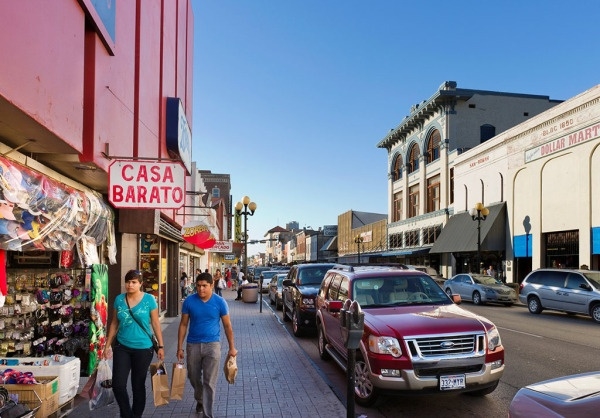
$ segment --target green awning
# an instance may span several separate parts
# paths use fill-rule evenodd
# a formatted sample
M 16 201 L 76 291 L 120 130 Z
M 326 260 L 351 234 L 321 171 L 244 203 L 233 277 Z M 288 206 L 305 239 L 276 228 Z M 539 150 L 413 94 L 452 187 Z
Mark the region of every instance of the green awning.
M 444 253 L 477 252 L 477 221 L 474 221 L 468 212 L 461 212 L 450 217 L 431 249 L 429 254 L 436 253 Z M 490 212 L 485 221 L 481 221 L 481 251 L 504 251 L 506 247 L 506 222 L 507 218 L 506 209 L 506 203 L 503 202 L 499 204 L 488 206 Z

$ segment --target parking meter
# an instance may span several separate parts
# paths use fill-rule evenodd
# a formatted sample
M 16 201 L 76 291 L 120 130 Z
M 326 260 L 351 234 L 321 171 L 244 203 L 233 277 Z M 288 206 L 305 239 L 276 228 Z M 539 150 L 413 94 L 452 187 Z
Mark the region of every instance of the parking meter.
M 356 351 L 360 346 L 364 328 L 364 314 L 357 301 L 346 300 L 343 307 L 340 311 L 341 332 L 344 340 L 344 344 L 347 349 L 348 358 L 346 374 L 347 380 L 347 403 L 346 407 L 347 413 L 347 418 L 354 418 L 355 409 L 354 404 L 355 379 Z
M 364 315 L 357 300 L 350 303 L 348 299 L 340 312 L 342 337 L 344 338 L 345 347 L 349 349 L 358 349 L 361 341 L 364 329 Z

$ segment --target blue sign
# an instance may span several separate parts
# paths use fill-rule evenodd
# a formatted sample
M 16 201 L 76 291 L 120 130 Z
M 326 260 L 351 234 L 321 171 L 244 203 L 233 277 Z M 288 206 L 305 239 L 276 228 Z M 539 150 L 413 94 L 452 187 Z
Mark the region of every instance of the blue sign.
M 180 99 L 168 97 L 166 107 L 166 141 L 167 149 L 172 158 L 177 158 L 181 160 L 188 173 L 191 173 L 192 149 L 192 140 L 191 131 Z

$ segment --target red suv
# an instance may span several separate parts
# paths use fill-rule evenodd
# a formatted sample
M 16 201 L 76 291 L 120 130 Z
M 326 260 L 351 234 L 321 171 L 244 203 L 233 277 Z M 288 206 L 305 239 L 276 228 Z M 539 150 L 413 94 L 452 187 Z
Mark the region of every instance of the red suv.
M 380 393 L 391 391 L 401 391 L 427 393 L 447 391 L 466 392 L 476 395 L 485 395 L 495 391 L 504 370 L 504 351 L 498 330 L 491 321 L 457 307 L 461 297 L 454 295 L 451 299 L 429 275 L 418 271 L 382 266 L 337 266 L 327 272 L 316 299 L 318 338 L 318 347 L 321 358 L 326 360 L 332 357 L 345 369 L 348 351 L 344 344 L 340 320 L 340 310 L 347 299 L 358 301 L 364 313 L 364 332 L 356 355 L 355 378 L 355 401 L 362 405 L 372 405 Z

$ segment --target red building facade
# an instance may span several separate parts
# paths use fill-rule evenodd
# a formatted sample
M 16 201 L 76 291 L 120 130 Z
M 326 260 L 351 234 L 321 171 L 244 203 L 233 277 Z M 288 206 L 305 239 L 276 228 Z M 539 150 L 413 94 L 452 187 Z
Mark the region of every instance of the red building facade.
M 101 262 L 109 265 L 109 300 L 121 291 L 123 273 L 132 268 L 144 269 L 148 281 L 148 290 L 156 295 L 162 312 L 169 316 L 178 314 L 178 293 L 180 228 L 187 220 L 183 210 L 143 208 L 121 209 L 108 203 L 109 167 L 115 160 L 181 161 L 189 177 L 191 168 L 191 135 L 184 144 L 169 145 L 167 130 L 173 122 L 167 118 L 167 99 L 178 99 L 183 113 L 178 116 L 191 125 L 192 106 L 193 18 L 190 0 L 73 0 L 69 1 L 26 0 L 0 2 L 0 148 L 0 155 L 65 185 L 98 194 L 103 204 L 113 210 L 116 263 L 108 263 L 108 244 L 99 249 Z M 196 205 L 191 194 L 186 199 L 185 205 Z M 9 236 L 0 234 L 0 243 Z

